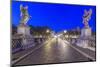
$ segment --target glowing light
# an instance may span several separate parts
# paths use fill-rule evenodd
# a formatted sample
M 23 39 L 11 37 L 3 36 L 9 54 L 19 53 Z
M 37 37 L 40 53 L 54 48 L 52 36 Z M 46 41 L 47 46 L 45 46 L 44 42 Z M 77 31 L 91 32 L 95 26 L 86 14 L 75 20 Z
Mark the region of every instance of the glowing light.
M 68 30 L 64 30 L 64 33 L 68 32 L 66 31 Z
M 50 32 L 47 28 L 46 32 L 49 33 Z
M 58 37 L 62 36 L 64 34 L 59 34 Z
M 55 35 L 54 38 L 57 38 L 57 35 Z

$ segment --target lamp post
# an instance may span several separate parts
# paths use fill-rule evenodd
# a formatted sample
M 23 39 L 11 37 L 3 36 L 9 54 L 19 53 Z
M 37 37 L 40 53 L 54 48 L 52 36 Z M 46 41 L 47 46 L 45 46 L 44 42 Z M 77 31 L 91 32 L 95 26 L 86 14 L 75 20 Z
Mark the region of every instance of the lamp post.
M 50 30 L 48 29 L 46 30 L 47 36 L 48 38 L 48 34 L 50 33 Z
M 66 36 L 65 38 L 67 31 L 68 30 L 64 30 L 64 37 L 66 40 Z

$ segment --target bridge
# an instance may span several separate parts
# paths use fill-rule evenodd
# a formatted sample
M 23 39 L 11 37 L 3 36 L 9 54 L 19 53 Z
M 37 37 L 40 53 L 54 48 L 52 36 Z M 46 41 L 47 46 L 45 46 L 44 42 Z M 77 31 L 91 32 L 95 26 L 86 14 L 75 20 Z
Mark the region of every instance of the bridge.
M 23 38 L 14 38 L 12 39 L 12 43 L 13 49 L 17 49 L 13 52 L 12 57 L 13 57 L 12 60 L 12 64 L 14 65 L 18 65 L 18 66 L 22 65 L 33 64 L 41 64 L 56 63 L 72 62 L 79 62 L 83 61 L 84 62 L 89 61 L 93 61 L 97 60 L 95 58 L 95 50 L 88 49 L 80 47 L 79 47 L 75 44 L 78 38 L 72 37 L 67 38 L 63 37 L 55 36 L 57 37 L 36 37 L 38 36 L 31 38 L 28 39 L 32 41 L 31 45 L 26 46 L 27 48 L 28 49 L 23 48 L 22 39 Z M 95 47 L 95 39 L 91 39 L 90 41 L 89 39 L 89 45 L 93 47 Z M 35 46 L 32 46 L 33 45 Z

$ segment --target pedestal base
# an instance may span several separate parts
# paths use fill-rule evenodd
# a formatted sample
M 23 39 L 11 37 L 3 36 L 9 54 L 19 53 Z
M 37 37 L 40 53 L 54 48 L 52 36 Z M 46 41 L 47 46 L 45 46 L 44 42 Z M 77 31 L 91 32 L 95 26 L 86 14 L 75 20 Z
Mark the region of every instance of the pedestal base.
M 23 49 L 26 49 L 30 47 L 35 46 L 34 42 L 34 38 L 31 36 L 30 31 L 30 27 L 27 25 L 21 23 L 17 28 L 17 35 L 21 35 L 22 43 Z
M 30 27 L 26 25 L 22 24 L 20 24 L 17 29 L 17 34 L 28 35 L 30 35 Z
M 31 35 L 26 35 L 28 36 L 24 36 L 22 40 L 23 49 L 25 49 L 35 46 L 34 39 Z
M 91 28 L 83 28 L 81 31 L 81 37 L 87 37 L 91 36 Z
M 89 39 L 91 39 L 91 33 L 92 35 L 91 28 L 83 28 L 81 31 L 81 35 L 77 41 L 76 45 L 77 43 L 77 47 L 78 46 L 85 48 L 87 48 L 89 44 Z

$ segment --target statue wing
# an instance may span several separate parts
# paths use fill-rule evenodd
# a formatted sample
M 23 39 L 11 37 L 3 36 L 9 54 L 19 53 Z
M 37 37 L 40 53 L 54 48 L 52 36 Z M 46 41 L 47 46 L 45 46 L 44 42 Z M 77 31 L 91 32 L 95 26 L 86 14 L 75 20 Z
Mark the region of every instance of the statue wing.
M 88 12 L 88 19 L 91 19 L 92 11 L 92 10 L 91 8 Z
M 20 8 L 21 11 L 23 7 L 23 6 L 21 3 Z
M 22 16 L 23 12 L 22 14 L 23 5 L 21 3 L 20 8 L 21 13 L 20 16 Z
M 83 17 L 86 18 L 88 16 L 88 12 L 85 8 Z
M 92 9 L 89 10 L 89 15 L 93 14 L 92 13 Z

